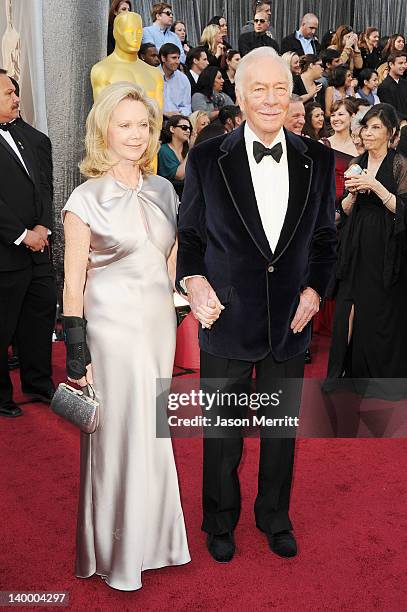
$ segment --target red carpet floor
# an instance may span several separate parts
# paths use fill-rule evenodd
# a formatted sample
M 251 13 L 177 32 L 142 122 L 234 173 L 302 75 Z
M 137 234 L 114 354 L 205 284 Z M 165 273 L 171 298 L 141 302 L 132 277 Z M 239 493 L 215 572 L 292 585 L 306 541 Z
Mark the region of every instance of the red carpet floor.
M 76 509 L 78 486 L 78 435 L 76 430 L 56 417 L 42 404 L 26 405 L 24 417 L 14 420 L 0 419 L 0 591 L 67 591 L 70 595 L 69 610 L 211 610 L 348 611 L 407 610 L 407 500 L 406 495 L 407 441 L 403 439 L 383 440 L 302 440 L 298 441 L 291 513 L 299 545 L 299 556 L 290 560 L 279 559 L 269 551 L 265 537 L 255 529 L 252 508 L 255 496 L 258 449 L 258 440 L 247 439 L 241 469 L 243 504 L 241 519 L 236 533 L 237 553 L 231 564 L 217 565 L 206 552 L 204 535 L 200 530 L 200 491 L 201 441 L 196 439 L 175 440 L 175 449 L 192 560 L 188 566 L 144 572 L 142 591 L 124 593 L 110 589 L 97 578 L 78 580 L 73 575 Z M 314 336 L 314 365 L 307 367 L 307 375 L 322 377 L 329 340 L 322 336 Z M 63 345 L 57 342 L 54 349 L 55 381 L 63 380 Z

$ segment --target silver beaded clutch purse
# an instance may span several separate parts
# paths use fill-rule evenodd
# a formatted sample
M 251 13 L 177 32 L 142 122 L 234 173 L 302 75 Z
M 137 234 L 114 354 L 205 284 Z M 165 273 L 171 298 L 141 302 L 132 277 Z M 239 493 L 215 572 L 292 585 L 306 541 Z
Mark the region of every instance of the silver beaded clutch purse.
M 74 425 L 78 427 L 84 432 L 90 434 L 94 432 L 98 426 L 99 414 L 99 404 L 95 399 L 95 394 L 93 388 L 89 384 L 81 390 L 76 389 L 65 383 L 60 383 L 53 397 L 51 404 L 51 409 L 57 414 Z

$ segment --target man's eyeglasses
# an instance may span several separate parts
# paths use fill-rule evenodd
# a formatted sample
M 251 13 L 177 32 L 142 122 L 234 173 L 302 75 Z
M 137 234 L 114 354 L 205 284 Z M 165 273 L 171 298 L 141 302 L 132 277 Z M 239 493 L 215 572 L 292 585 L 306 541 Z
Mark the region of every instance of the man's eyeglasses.
M 172 16 L 171 17 L 173 16 L 173 12 L 169 11 L 162 11 L 161 15 L 162 14 L 164 14 L 168 16 L 168 17 Z
M 187 132 L 187 131 L 191 132 L 192 130 L 193 129 L 189 126 L 185 125 L 177 125 L 174 127 L 177 127 L 181 129 L 182 131 Z
M 265 19 L 258 18 L 260 19 L 254 19 L 254 23 L 259 23 L 263 24 L 267 22 L 266 21 Z

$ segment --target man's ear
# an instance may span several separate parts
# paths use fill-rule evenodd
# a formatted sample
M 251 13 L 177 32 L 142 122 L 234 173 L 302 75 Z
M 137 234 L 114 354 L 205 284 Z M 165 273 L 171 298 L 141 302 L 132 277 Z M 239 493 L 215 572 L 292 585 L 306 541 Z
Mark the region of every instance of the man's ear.
M 244 107 L 244 100 L 243 96 L 241 96 L 239 91 L 237 89 L 236 92 L 236 102 L 240 109 L 244 112 L 245 108 Z

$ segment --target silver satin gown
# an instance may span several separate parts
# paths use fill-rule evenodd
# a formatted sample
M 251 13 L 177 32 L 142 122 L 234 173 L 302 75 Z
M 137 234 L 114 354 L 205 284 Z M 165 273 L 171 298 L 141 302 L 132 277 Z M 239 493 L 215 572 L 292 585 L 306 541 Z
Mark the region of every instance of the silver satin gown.
M 89 180 L 75 189 L 63 210 L 75 213 L 90 227 L 91 240 L 84 300 L 84 314 L 88 322 L 87 337 L 91 354 L 95 389 L 100 405 L 100 424 L 94 435 L 81 434 L 81 477 L 77 535 L 76 576 L 85 578 L 99 573 L 111 587 L 122 590 L 136 590 L 142 586 L 141 571 L 188 563 L 190 559 L 171 440 L 155 436 L 156 405 L 156 379 L 171 379 L 175 349 L 176 323 L 172 290 L 167 270 L 166 260 L 175 241 L 177 197 L 171 184 L 160 176 L 150 176 L 142 178 L 137 189 L 131 189 L 106 174 L 103 178 Z

